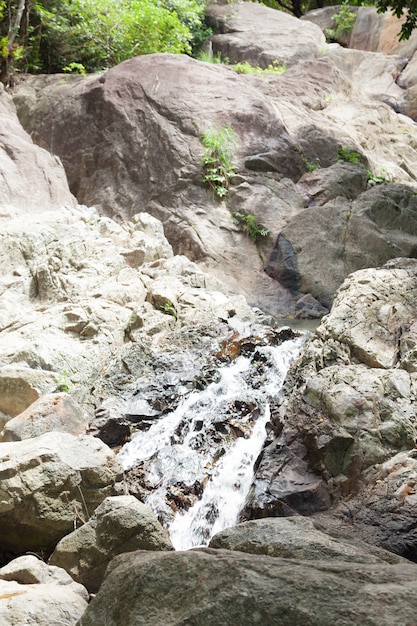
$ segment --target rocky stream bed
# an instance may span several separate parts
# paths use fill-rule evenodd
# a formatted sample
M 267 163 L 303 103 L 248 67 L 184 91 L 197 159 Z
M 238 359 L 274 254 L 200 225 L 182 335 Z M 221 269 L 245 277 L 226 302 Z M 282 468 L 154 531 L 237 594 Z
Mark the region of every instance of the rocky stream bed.
M 212 52 L 264 67 L 277 60 L 286 66 L 285 73 L 241 75 L 229 67 L 172 55 L 139 56 L 97 76 L 23 76 L 12 92 L 0 92 L 0 623 L 16 626 L 145 626 L 195 625 L 412 626 L 417 624 L 416 576 L 417 572 L 417 320 L 416 69 L 417 34 L 401 45 L 391 35 L 395 19 L 360 6 L 349 41 L 327 45 L 323 31 L 332 25 L 329 8 L 298 19 L 255 3 L 236 2 L 208 7 Z M 201 133 L 212 125 L 232 127 L 239 140 L 226 201 L 216 199 L 203 181 Z M 269 233 L 254 242 L 233 219 L 233 212 L 254 216 Z M 339 158 L 347 149 L 358 154 L 357 163 Z M 296 327 L 302 320 L 315 327 L 307 331 Z

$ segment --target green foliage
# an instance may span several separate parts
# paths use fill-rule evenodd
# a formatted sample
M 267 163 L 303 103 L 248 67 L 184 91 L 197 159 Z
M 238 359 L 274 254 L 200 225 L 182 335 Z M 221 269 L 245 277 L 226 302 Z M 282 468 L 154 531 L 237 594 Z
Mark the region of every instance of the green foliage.
M 387 184 L 392 182 L 383 175 L 378 175 L 369 170 L 367 171 L 368 185 L 371 186 L 375 186 L 381 184 Z M 384 168 L 381 170 L 385 172 Z
M 264 69 L 257 66 L 253 66 L 247 61 L 235 64 L 230 67 L 238 73 L 245 74 L 281 74 L 286 71 L 286 67 L 277 60 Z
M 214 54 L 210 54 L 209 52 L 204 51 L 200 51 L 198 54 L 197 59 L 203 62 L 205 62 L 215 64 L 226 64 L 228 61 L 227 57 L 223 59 L 221 54 L 222 53 L 218 52 Z
M 208 33 L 204 20 L 204 0 L 24 0 L 24 9 L 22 15 L 19 9 L 22 5 L 20 0 L 0 0 L 0 39 L 8 38 L 1 48 L 10 56 L 11 45 L 15 39 L 21 50 L 19 67 L 27 71 L 57 72 L 65 68 L 75 71 L 83 65 L 87 72 L 105 69 L 133 56 L 157 52 L 190 53 L 197 42 L 201 42 Z
M 409 39 L 413 30 L 417 25 L 417 4 L 416 0 L 377 0 L 376 3 L 377 9 L 379 13 L 385 12 L 387 10 L 391 10 L 399 18 L 403 17 L 404 11 L 408 10 L 406 20 L 401 29 L 399 36 L 400 41 Z
M 85 75 L 86 74 L 86 70 L 84 66 L 80 63 L 73 62 L 66 66 L 62 68 L 64 72 L 76 74 Z
M 69 393 L 73 387 L 74 386 L 71 380 L 68 375 L 67 370 L 64 368 L 57 379 L 56 384 L 57 382 L 56 390 L 60 392 L 62 392 Z
M 345 161 L 346 162 L 360 164 L 361 162 L 361 154 L 349 147 L 340 147 L 338 151 L 339 160 Z
M 229 184 L 229 180 L 235 171 L 232 161 L 236 149 L 238 144 L 238 139 L 231 126 L 208 128 L 206 132 L 201 135 L 201 141 L 205 149 L 202 158 L 205 173 L 203 179 L 214 191 L 219 198 L 225 197 L 227 193 Z
M 326 36 L 330 39 L 336 41 L 340 38 L 343 34 L 348 33 L 352 30 L 356 19 L 356 13 L 350 10 L 348 0 L 345 0 L 342 4 L 340 10 L 332 16 L 332 20 L 335 25 L 335 29 L 326 29 Z
M 255 216 L 251 214 L 245 214 L 238 212 L 233 212 L 234 223 L 240 226 L 243 232 L 250 237 L 252 241 L 256 244 L 259 237 L 265 237 L 269 235 L 270 231 L 265 227 L 258 223 Z
M 177 312 L 175 305 L 169 300 L 167 300 L 160 308 L 160 310 L 164 313 L 173 317 L 174 317 L 176 321 L 178 319 Z

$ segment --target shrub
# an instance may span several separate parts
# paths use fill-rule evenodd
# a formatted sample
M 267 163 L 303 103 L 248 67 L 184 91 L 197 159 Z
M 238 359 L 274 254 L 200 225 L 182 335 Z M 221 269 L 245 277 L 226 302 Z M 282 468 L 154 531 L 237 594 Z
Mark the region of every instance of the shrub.
M 211 127 L 201 135 L 201 140 L 205 150 L 202 157 L 202 161 L 205 173 L 203 179 L 214 191 L 219 198 L 226 196 L 228 189 L 230 177 L 234 174 L 235 170 L 232 160 L 238 143 L 238 139 L 231 126 L 219 127 L 221 128 Z
M 349 147 L 340 147 L 338 151 L 339 160 L 342 160 L 346 162 L 352 163 L 361 164 L 361 154 Z
M 344 34 L 349 33 L 353 28 L 356 18 L 356 13 L 350 10 L 349 4 L 346 0 L 343 2 L 339 11 L 333 15 L 332 20 L 335 24 L 335 29 L 326 29 L 325 33 L 327 37 L 332 40 L 337 41 Z
M 234 223 L 240 226 L 243 232 L 248 235 L 255 244 L 257 243 L 259 237 L 265 237 L 269 235 L 270 231 L 265 227 L 258 223 L 255 216 L 251 214 L 245 214 L 238 212 L 233 212 Z
M 264 69 L 257 66 L 253 66 L 247 61 L 235 64 L 230 67 L 238 73 L 245 74 L 280 74 L 286 71 L 286 67 L 280 64 L 278 60 L 277 60 Z

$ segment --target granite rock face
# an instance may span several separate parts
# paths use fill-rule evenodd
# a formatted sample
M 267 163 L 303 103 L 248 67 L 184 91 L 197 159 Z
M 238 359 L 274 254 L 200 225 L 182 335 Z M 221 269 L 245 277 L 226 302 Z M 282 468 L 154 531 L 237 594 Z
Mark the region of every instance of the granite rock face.
M 211 5 L 207 14 L 217 32 L 210 40 L 211 51 L 229 56 L 230 63 L 245 61 L 264 67 L 276 61 L 287 64 L 285 73 L 239 75 L 228 65 L 210 64 L 183 56 L 153 55 L 132 59 L 99 76 L 71 77 L 63 84 L 61 76 L 31 77 L 22 83 L 14 99 L 22 123 L 38 144 L 58 155 L 65 166 L 71 189 L 80 202 L 96 205 L 100 212 L 124 221 L 139 211 L 147 211 L 163 222 L 165 233 L 176 254 L 183 254 L 219 278 L 228 289 L 245 295 L 251 304 L 277 316 L 319 317 L 328 310 L 335 292 L 349 272 L 386 262 L 391 258 L 410 255 L 417 243 L 412 222 L 391 246 L 392 228 L 378 222 L 377 216 L 363 213 L 360 206 L 376 202 L 400 206 L 402 213 L 412 201 L 384 181 L 414 185 L 417 153 L 414 131 L 412 85 L 408 90 L 395 81 L 408 66 L 404 55 L 377 46 L 351 49 L 325 44 L 323 32 L 314 24 L 255 3 L 243 3 Z M 217 199 L 204 181 L 202 134 L 210 128 L 218 129 L 230 125 L 238 139 L 233 160 L 235 175 L 230 178 L 227 203 Z M 270 232 L 253 243 L 230 213 L 250 215 Z M 356 245 L 356 234 L 350 231 L 353 222 L 364 228 L 377 230 L 378 238 L 362 237 L 351 256 L 350 249 Z
M 16 553 L 27 551 L 51 552 L 59 540 L 79 525 L 84 523 L 99 504 L 108 496 L 122 493 L 122 467 L 111 450 L 99 440 L 88 435 L 77 437 L 70 434 L 53 432 L 22 441 L 0 444 L 0 459 L 1 493 L 0 512 L 1 549 Z
M 173 549 L 167 533 L 161 526 L 153 512 L 133 496 L 116 496 L 106 498 L 96 510 L 88 522 L 72 533 L 63 538 L 56 547 L 49 561 L 50 564 L 63 568 L 71 575 L 73 579 L 83 584 L 92 594 L 97 592 L 103 580 L 106 568 L 114 556 L 123 553 L 139 550 L 168 550 Z
M 312 626 L 350 625 L 354 623 L 365 623 L 373 626 L 412 623 L 417 605 L 413 589 L 416 565 L 404 562 L 398 564 L 319 560 L 306 560 L 290 559 L 218 549 L 197 549 L 184 552 L 136 552 L 116 557 L 111 563 L 99 592 L 79 622 L 79 626 L 91 626 L 103 623 L 112 626 L 120 624 L 154 626 L 184 623 L 214 626 L 220 624 L 240 624 L 244 626 L 260 623 L 286 626 L 301 623 Z
M 292 367 L 284 387 L 284 398 L 281 404 L 273 409 L 272 422 L 277 438 L 268 445 L 257 462 L 256 479 L 247 504 L 246 517 L 263 517 L 268 514 L 317 513 L 327 508 L 322 493 L 327 494 L 328 514 L 320 513 L 321 518 L 334 516 L 341 524 L 354 520 L 354 530 L 357 536 L 415 559 L 413 524 L 410 517 L 415 498 L 415 445 L 417 430 L 415 407 L 417 388 L 415 361 L 417 341 L 415 323 L 415 313 L 417 309 L 417 262 L 413 259 L 399 259 L 379 268 L 359 271 L 348 277 L 336 295 L 332 310 L 306 344 L 302 354 Z M 316 497 L 309 511 L 305 511 L 306 499 L 297 497 L 301 486 L 295 471 L 300 468 L 305 483 L 309 474 L 312 484 L 321 484 L 320 498 Z

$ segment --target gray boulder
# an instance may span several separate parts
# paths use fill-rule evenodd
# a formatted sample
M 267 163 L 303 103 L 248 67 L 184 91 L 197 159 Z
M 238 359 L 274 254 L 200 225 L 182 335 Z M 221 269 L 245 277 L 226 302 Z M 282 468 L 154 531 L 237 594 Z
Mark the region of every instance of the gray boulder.
M 253 554 L 261 554 L 288 559 L 345 561 L 351 563 L 365 564 L 373 563 L 406 564 L 405 560 L 387 551 L 369 545 L 341 533 L 321 528 L 314 520 L 299 516 L 293 516 L 285 518 L 282 517 L 248 521 L 222 531 L 213 536 L 209 544 L 209 548 L 219 548 L 238 551 Z
M 0 89 L 0 169 L 2 173 L 0 184 L 0 217 L 9 217 L 29 211 L 46 210 L 52 210 L 64 205 L 75 206 L 75 200 L 69 190 L 64 169 L 58 159 L 34 144 L 29 136 L 20 125 L 12 99 L 5 91 L 2 83 Z
M 85 585 L 91 593 L 97 592 L 103 579 L 107 565 L 116 555 L 137 550 L 169 550 L 174 549 L 166 533 L 151 510 L 133 496 L 107 497 L 86 524 L 62 539 L 56 547 L 49 561 L 50 565 L 55 565 L 67 571 L 73 579 Z
M 100 624 L 134 626 L 169 626 L 180 623 L 213 626 L 236 624 L 247 626 L 259 623 L 277 625 L 302 624 L 308 626 L 324 626 L 362 624 L 373 626 L 388 626 L 413 622 L 417 605 L 417 600 L 414 593 L 416 564 L 360 563 L 343 560 L 307 560 L 290 559 L 218 549 L 198 549 L 185 552 L 135 552 L 116 557 L 109 566 L 102 586 L 79 622 L 79 626 L 96 626 Z
M 14 365 L 4 365 L 0 370 L 0 411 L 4 414 L 3 423 L 9 419 L 18 415 L 24 411 L 33 403 L 39 399 L 41 395 L 53 391 L 56 386 L 56 377 L 50 372 Z
M 291 66 L 297 63 L 319 56 L 320 50 L 325 44 L 325 37 L 319 28 L 309 22 L 302 22 L 287 13 L 249 2 L 238 2 L 226 6 L 213 3 L 208 8 L 206 12 L 207 23 L 213 28 L 216 34 L 211 39 L 213 52 L 220 52 L 223 57 L 227 57 L 231 63 L 248 62 L 254 66 L 259 66 L 264 68 L 277 61 L 284 66 Z
M 25 551 L 40 551 L 51 552 L 61 538 L 86 521 L 96 508 L 107 496 L 121 493 L 122 468 L 109 448 L 99 440 L 86 435 L 79 437 L 65 433 L 48 433 L 38 437 L 17 442 L 0 444 L 0 475 L 1 479 L 0 500 L 0 549 L 18 553 Z

